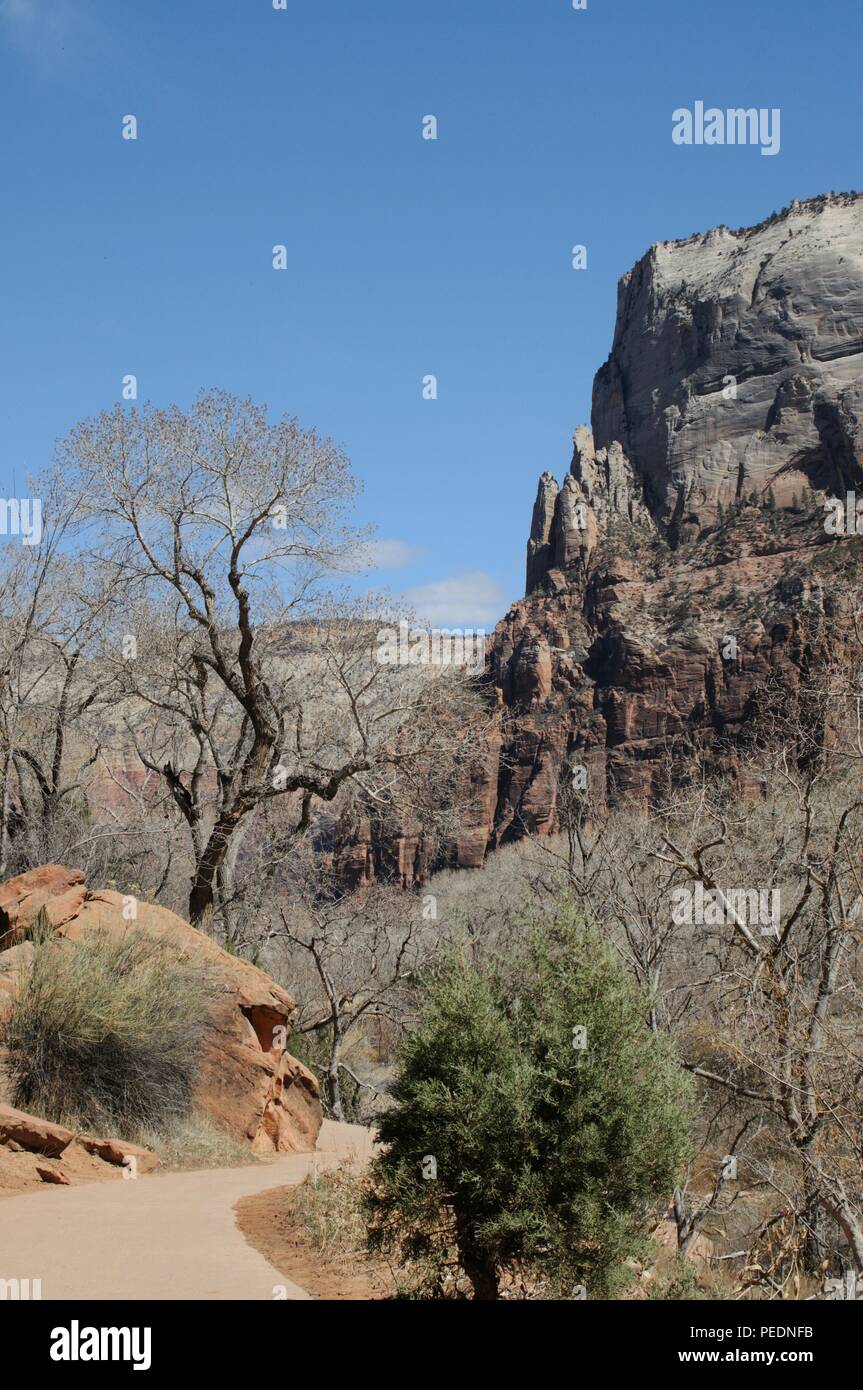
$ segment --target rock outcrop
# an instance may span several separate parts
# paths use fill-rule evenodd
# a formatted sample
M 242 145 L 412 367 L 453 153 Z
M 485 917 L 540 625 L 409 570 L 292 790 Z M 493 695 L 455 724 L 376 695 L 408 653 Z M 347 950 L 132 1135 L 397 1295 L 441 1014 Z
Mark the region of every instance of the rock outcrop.
M 73 1131 L 63 1126 L 26 1113 L 5 1104 L 0 1104 L 0 1144 L 39 1153 L 44 1156 L 58 1157 L 74 1139 Z
M 528 544 L 526 594 L 495 629 L 491 666 L 503 731 L 494 812 L 487 825 L 489 847 L 527 833 L 551 833 L 559 827 L 559 790 L 575 768 L 596 802 L 624 798 L 647 808 L 698 766 L 733 774 L 767 688 L 792 691 L 842 642 L 842 614 L 849 594 L 861 579 L 860 536 L 826 534 L 825 503 L 863 482 L 863 440 L 858 425 L 863 394 L 863 196 L 842 194 L 798 204 L 754 228 L 733 233 L 724 227 L 685 241 L 655 245 L 621 282 L 613 349 L 593 384 L 593 429 L 578 428 L 570 471 L 560 489 L 551 473 L 541 475 Z
M 863 396 L 863 196 L 843 195 L 800 203 L 753 229 L 733 232 L 723 228 L 680 242 L 656 245 L 621 282 L 613 351 L 594 381 L 593 426 L 576 430 L 570 471 L 561 487 L 549 472 L 540 478 L 528 544 L 526 593 L 495 629 L 490 675 L 500 713 L 501 744 L 495 767 L 496 795 L 485 828 L 487 846 L 559 828 L 559 793 L 577 771 L 594 801 L 626 800 L 647 808 L 698 767 L 744 777 L 740 751 L 750 737 L 766 691 L 794 692 L 841 644 L 848 597 L 863 578 L 859 535 L 829 535 L 824 525 L 826 501 L 863 484 L 863 441 L 858 424 Z M 474 827 L 474 851 L 483 837 Z
M 668 526 L 707 524 L 716 518 L 718 504 L 728 505 L 753 492 L 763 499 L 770 488 L 781 505 L 813 486 L 841 491 L 859 484 L 860 421 L 863 404 L 863 199 L 857 194 L 799 202 L 755 227 L 734 231 L 722 226 L 688 240 L 656 244 L 620 282 L 617 321 L 610 357 L 595 378 L 592 415 L 597 446 L 610 447 L 617 441 L 635 464 L 655 514 Z
M 116 1139 L 105 1139 L 77 1134 L 67 1127 L 24 1112 L 0 1101 L 0 1197 L 27 1190 L 42 1183 L 65 1185 L 116 1178 L 137 1177 L 154 1171 L 159 1165 L 158 1155 L 136 1144 Z
M 107 1139 L 77 1134 L 68 1128 L 29 1114 L 6 1104 L 0 1104 L 0 1144 L 9 1148 L 36 1153 L 44 1157 L 57 1158 L 64 1154 L 72 1144 L 114 1166 L 121 1167 L 134 1158 L 138 1173 L 152 1172 L 158 1165 L 158 1156 L 146 1148 L 124 1140 Z
M 301 1152 L 313 1150 L 323 1115 L 317 1085 L 311 1073 L 284 1049 L 297 1011 L 293 998 L 257 967 L 227 952 L 173 913 L 155 905 L 139 902 L 133 925 L 124 913 L 129 903 L 117 892 L 88 890 L 81 872 L 52 865 L 21 875 L 0 886 L 0 1040 L 18 975 L 26 971 L 33 948 L 26 938 L 41 910 L 54 932 L 59 946 L 95 929 L 122 932 L 134 928 L 169 943 L 194 964 L 205 970 L 212 985 L 212 1005 L 209 1020 L 189 1020 L 190 1028 L 200 1028 L 202 1047 L 200 1077 L 195 1097 L 198 1108 L 227 1133 L 249 1144 L 255 1152 Z

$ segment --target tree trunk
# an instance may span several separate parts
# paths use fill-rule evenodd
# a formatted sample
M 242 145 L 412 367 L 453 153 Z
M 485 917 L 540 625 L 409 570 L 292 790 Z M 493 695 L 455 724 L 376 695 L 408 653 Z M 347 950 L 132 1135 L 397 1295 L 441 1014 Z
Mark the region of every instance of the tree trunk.
M 328 1071 L 326 1085 L 331 1118 L 342 1123 L 345 1118 L 343 1109 L 338 1064 L 336 1067 Z
M 251 814 L 239 823 L 226 848 L 224 858 L 216 873 L 215 880 L 226 943 L 232 944 L 236 942 L 239 936 L 237 914 L 234 909 L 236 866 L 241 847 L 251 822 Z
M 203 852 L 196 863 L 189 901 L 189 919 L 191 924 L 209 935 L 213 935 L 213 922 L 215 903 L 215 885 L 229 852 L 232 839 L 246 812 L 233 809 L 222 813 L 210 834 Z
M 199 870 L 195 876 L 190 894 L 188 911 L 190 924 L 210 936 L 213 932 L 214 896 L 212 878 L 202 875 Z
M 460 1246 L 460 1262 L 473 1287 L 475 1301 L 493 1301 L 498 1299 L 499 1295 L 498 1279 L 496 1270 L 492 1262 L 479 1260 L 462 1251 Z
M 4 765 L 2 777 L 2 798 L 0 798 L 0 879 L 6 879 L 8 870 L 9 830 L 8 823 L 10 807 L 10 782 L 12 762 L 11 741 L 4 760 Z
M 498 1275 L 494 1260 L 484 1251 L 478 1247 L 471 1231 L 457 1218 L 457 1244 L 459 1255 L 459 1262 L 473 1287 L 475 1301 L 490 1301 L 497 1300 L 499 1296 Z
M 334 1019 L 332 1040 L 326 1080 L 326 1090 L 331 1116 L 334 1120 L 343 1122 L 345 1118 L 342 1104 L 340 1080 L 340 1066 L 341 1036 L 338 1021 Z

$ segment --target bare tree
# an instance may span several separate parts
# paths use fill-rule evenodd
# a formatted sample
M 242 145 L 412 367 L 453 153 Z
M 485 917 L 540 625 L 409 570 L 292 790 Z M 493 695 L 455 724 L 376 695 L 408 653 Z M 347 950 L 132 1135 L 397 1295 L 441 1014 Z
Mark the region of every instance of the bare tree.
M 212 931 L 214 911 L 234 898 L 236 859 L 257 809 L 278 797 L 292 806 L 292 839 L 302 839 L 320 806 L 334 801 L 353 783 L 379 804 L 390 802 L 407 769 L 420 762 L 431 772 L 471 741 L 465 722 L 440 717 L 441 708 L 462 700 L 462 683 L 378 660 L 377 633 L 392 617 L 380 599 L 338 601 L 331 592 L 334 573 L 354 569 L 365 539 L 345 521 L 356 490 L 346 457 L 335 445 L 287 418 L 270 424 L 264 409 L 221 391 L 203 393 L 190 411 L 117 408 L 75 428 L 59 453 L 59 474 L 84 502 L 84 516 L 111 565 L 124 608 L 116 633 L 115 667 L 126 697 L 126 727 L 143 765 L 162 779 L 187 827 L 194 861 L 188 907 L 191 922 Z
M 320 1067 L 327 1110 L 334 1119 L 344 1120 L 343 1080 L 346 1075 L 357 1087 L 376 1090 L 349 1065 L 347 1056 L 349 1039 L 369 1041 L 372 1020 L 379 1029 L 385 1019 L 390 1033 L 402 1030 L 416 1006 L 418 976 L 438 945 L 439 932 L 433 921 L 427 920 L 417 897 L 377 884 L 366 895 L 346 894 L 331 882 L 331 895 L 321 891 L 321 880 L 308 884 L 289 910 L 280 909 L 281 927 L 273 935 L 289 946 L 291 984 L 300 1001 L 300 1012 L 293 1031 L 324 1040 L 324 1064 Z
M 534 892 L 541 891 L 549 900 L 565 890 L 614 944 L 649 997 L 649 1024 L 652 1029 L 669 1028 L 686 1010 L 691 997 L 689 986 L 673 967 L 681 931 L 668 911 L 669 891 L 674 875 L 651 854 L 653 818 L 633 808 L 612 807 L 572 784 L 571 770 L 564 766 L 558 791 L 557 812 L 560 830 L 557 836 L 526 835 L 532 851 L 524 864 Z
M 85 776 L 98 757 L 98 716 L 110 699 L 111 676 L 96 669 L 100 643 L 110 620 L 112 597 L 103 566 L 83 563 L 64 547 L 80 504 L 74 493 L 38 486 L 45 524 L 33 547 L 5 546 L 0 561 L 0 872 L 0 877 L 63 856 L 84 832 L 86 800 Z
M 825 1253 L 817 1234 L 824 1218 L 836 1224 L 838 1238 L 831 1255 L 863 1274 L 863 1045 L 861 1041 L 860 948 L 863 887 L 859 849 L 863 820 L 854 690 L 847 687 L 848 665 L 827 670 L 801 691 L 798 708 L 783 708 L 773 722 L 770 754 L 748 769 L 761 794 L 747 799 L 704 788 L 674 829 L 665 828 L 655 856 L 679 875 L 678 883 L 698 886 L 710 896 L 711 916 L 700 929 L 714 965 L 699 1007 L 701 1030 L 691 1032 L 686 1064 L 721 1105 L 721 1096 L 732 1098 L 736 1114 L 762 1117 L 758 1145 L 747 1144 L 742 1153 L 752 1180 L 774 1195 L 786 1226 L 769 1259 L 753 1256 L 748 1272 L 778 1296 L 806 1264 L 806 1247 Z M 768 922 L 742 907 L 762 892 L 776 893 L 782 912 Z M 768 1216 L 752 1236 L 762 1252 L 776 1237 L 778 1217 Z

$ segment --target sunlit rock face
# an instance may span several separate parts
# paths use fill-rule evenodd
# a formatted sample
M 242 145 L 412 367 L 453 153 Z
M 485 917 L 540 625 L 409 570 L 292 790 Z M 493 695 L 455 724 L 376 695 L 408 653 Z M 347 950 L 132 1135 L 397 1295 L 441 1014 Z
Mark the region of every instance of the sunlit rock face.
M 632 462 L 656 518 L 672 528 L 708 523 L 722 506 L 753 493 L 788 502 L 810 484 L 840 491 L 860 480 L 860 422 L 863 399 L 863 195 L 839 195 L 798 203 L 754 228 L 732 231 L 723 226 L 684 241 L 655 244 L 620 282 L 613 348 L 594 382 L 592 421 L 598 449 L 617 441 Z

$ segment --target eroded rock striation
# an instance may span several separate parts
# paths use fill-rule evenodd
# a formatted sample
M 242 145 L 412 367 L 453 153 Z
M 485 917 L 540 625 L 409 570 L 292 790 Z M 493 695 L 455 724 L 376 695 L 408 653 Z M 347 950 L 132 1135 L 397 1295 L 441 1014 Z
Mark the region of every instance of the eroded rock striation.
M 500 713 L 501 740 L 491 794 L 484 801 L 486 849 L 527 834 L 558 830 L 560 787 L 573 768 L 584 769 L 594 799 L 626 799 L 648 808 L 697 766 L 745 777 L 742 753 L 768 691 L 792 692 L 840 646 L 849 597 L 861 580 L 861 535 L 830 535 L 824 525 L 827 500 L 863 488 L 860 422 L 863 399 L 863 195 L 833 195 L 799 203 L 752 229 L 724 229 L 655 247 L 621 280 L 612 352 L 594 381 L 592 426 L 576 430 L 571 468 L 560 487 L 550 472 L 540 478 L 527 549 L 526 593 L 495 629 L 490 675 Z M 482 837 L 474 826 L 469 848 L 455 847 L 456 863 L 476 864 Z
M 857 194 L 801 202 L 755 227 L 734 231 L 722 226 L 688 240 L 656 244 L 620 282 L 616 328 L 610 357 L 595 378 L 592 414 L 597 446 L 610 448 L 616 440 L 634 463 L 657 518 L 670 527 L 703 525 L 716 518 L 717 510 L 754 491 L 762 499 L 770 488 L 781 504 L 810 487 L 852 486 L 859 481 L 860 416 L 863 403 L 863 206 Z

